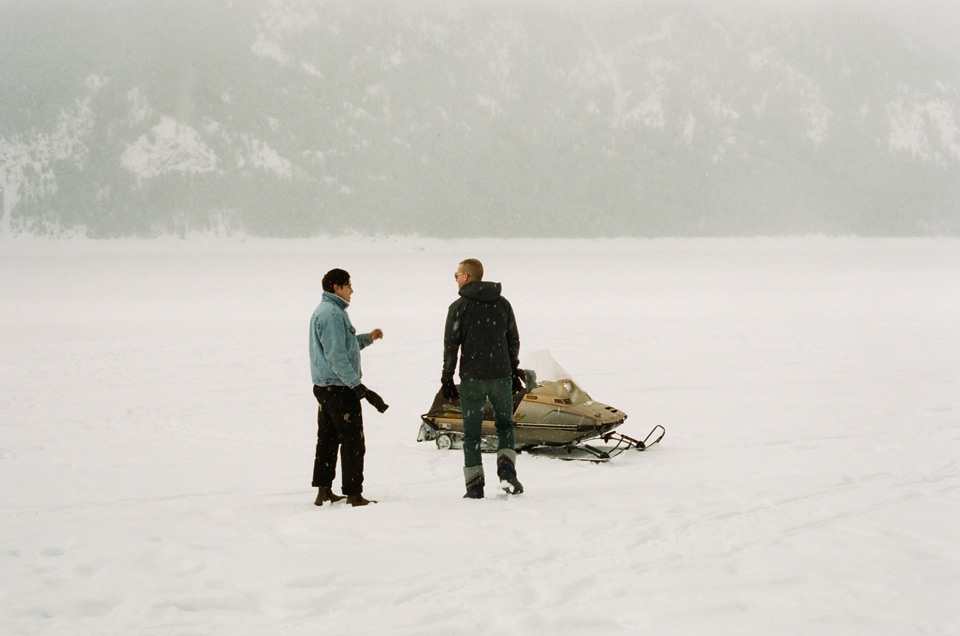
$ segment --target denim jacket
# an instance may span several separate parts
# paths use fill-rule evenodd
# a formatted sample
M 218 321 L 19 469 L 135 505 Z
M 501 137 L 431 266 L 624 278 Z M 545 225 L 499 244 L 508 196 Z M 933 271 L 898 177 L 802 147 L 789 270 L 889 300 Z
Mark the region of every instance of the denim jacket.
M 312 380 L 314 385 L 323 386 L 335 385 L 355 388 L 361 381 L 360 350 L 371 344 L 370 334 L 357 334 L 345 310 L 350 305 L 337 295 L 324 291 L 321 302 L 313 313 L 310 323 L 309 346 Z

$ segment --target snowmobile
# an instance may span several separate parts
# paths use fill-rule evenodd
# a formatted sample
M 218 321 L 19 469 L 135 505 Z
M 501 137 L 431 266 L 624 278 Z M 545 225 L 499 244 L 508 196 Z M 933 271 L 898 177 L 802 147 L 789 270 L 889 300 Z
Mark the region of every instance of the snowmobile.
M 663 439 L 665 429 L 657 424 L 643 440 L 635 439 L 614 431 L 627 419 L 627 414 L 613 407 L 593 400 L 553 359 L 547 351 L 538 351 L 526 357 L 524 367 L 524 389 L 513 394 L 516 449 L 534 454 L 553 456 L 563 459 L 580 459 L 597 462 L 606 461 L 629 449 L 645 450 Z M 439 390 L 429 411 L 421 416 L 421 426 L 416 441 L 434 441 L 439 449 L 462 448 L 463 436 L 463 421 L 459 399 L 447 400 Z M 492 408 L 488 400 L 482 422 L 481 451 L 496 451 L 497 437 Z

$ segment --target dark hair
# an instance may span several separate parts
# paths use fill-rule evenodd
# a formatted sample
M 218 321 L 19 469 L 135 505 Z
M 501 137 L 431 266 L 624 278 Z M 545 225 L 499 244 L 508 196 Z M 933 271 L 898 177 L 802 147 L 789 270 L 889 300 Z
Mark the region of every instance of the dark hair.
M 322 289 L 327 292 L 334 293 L 334 285 L 345 286 L 350 282 L 350 276 L 348 272 L 342 269 L 336 268 L 327 272 L 322 279 Z

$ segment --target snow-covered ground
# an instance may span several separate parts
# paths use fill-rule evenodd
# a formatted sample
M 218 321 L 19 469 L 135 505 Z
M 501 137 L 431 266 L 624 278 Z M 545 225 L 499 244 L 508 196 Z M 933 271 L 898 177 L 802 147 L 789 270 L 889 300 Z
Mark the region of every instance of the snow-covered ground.
M 960 246 L 957 240 L 770 239 L 750 240 L 466 241 L 355 238 L 336 241 L 25 242 L 0 243 L 0 633 L 13 635 L 194 634 L 630 634 L 955 635 L 960 632 Z M 420 419 L 439 385 L 443 320 L 457 289 L 451 274 L 465 257 L 479 257 L 515 307 L 524 351 L 547 349 L 593 397 L 630 414 L 621 431 L 638 437 L 658 423 L 668 431 L 661 445 L 599 465 L 520 455 L 517 469 L 527 491 L 516 499 L 462 500 L 462 454 L 415 441 Z M 382 327 L 387 337 L 363 353 L 365 382 L 392 405 L 384 416 L 368 408 L 365 494 L 381 503 L 365 508 L 314 505 L 310 482 L 317 408 L 310 387 L 306 346 L 308 318 L 320 298 L 320 276 L 335 265 L 351 271 L 355 289 L 350 315 L 360 330 Z

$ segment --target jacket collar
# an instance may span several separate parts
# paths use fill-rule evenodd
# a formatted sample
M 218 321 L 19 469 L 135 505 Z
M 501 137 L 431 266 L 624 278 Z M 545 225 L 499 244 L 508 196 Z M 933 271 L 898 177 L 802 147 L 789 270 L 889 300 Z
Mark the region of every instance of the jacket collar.
M 491 303 L 497 301 L 501 296 L 501 283 L 489 281 L 472 281 L 467 283 L 459 289 L 459 295 L 470 300 L 486 303 Z
M 349 305 L 345 300 L 335 294 L 325 291 L 324 291 L 322 295 L 322 301 L 325 301 L 334 303 L 345 310 Z

